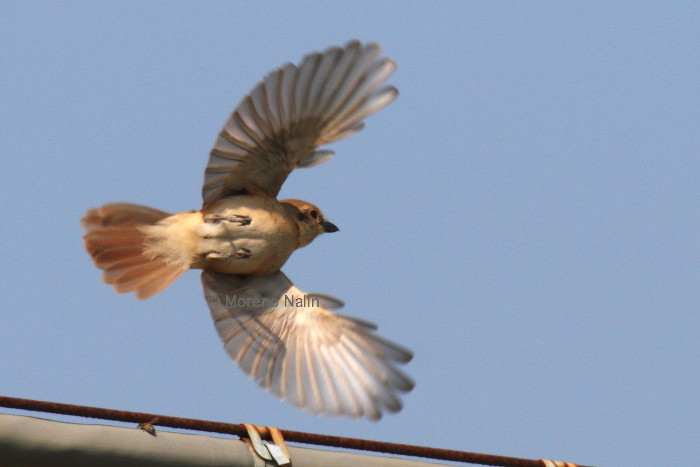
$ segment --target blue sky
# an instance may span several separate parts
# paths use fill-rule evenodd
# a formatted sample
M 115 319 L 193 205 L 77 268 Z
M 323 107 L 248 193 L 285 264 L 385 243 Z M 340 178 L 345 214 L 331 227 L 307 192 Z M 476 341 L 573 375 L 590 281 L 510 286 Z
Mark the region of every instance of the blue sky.
M 3 194 L 0 234 L 0 391 L 3 395 L 223 421 L 532 458 L 550 458 L 595 465 L 693 465 L 700 456 L 699 292 L 700 270 L 700 84 L 700 8 L 696 3 L 596 2 L 566 3 L 350 2 L 346 3 L 128 2 L 3 2 L 0 6 L 0 138 Z M 320 167 L 293 173 L 280 195 L 314 201 L 341 230 L 295 253 L 283 270 L 303 290 L 332 294 L 346 301 L 345 313 L 376 322 L 382 335 L 414 349 L 415 359 L 406 368 L 418 383 L 401 413 L 376 422 L 315 418 L 277 401 L 244 377 L 223 351 L 206 308 L 197 272 L 189 272 L 156 297 L 143 302 L 111 292 L 83 249 L 78 221 L 86 209 L 111 201 L 131 201 L 170 211 L 199 209 L 203 171 L 210 146 L 229 112 L 265 73 L 288 61 L 353 38 L 378 42 L 399 67 L 390 80 L 401 91 L 398 100 L 370 119 L 362 133 L 331 146 L 337 156 Z

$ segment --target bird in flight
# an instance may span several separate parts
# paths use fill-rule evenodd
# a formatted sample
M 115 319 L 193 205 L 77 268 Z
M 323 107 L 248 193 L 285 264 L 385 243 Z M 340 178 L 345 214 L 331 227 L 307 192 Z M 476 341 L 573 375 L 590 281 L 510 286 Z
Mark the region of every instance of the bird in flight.
M 318 235 L 339 231 L 314 204 L 295 199 L 276 199 L 284 180 L 296 168 L 314 167 L 332 157 L 333 151 L 318 148 L 356 133 L 364 127 L 363 119 L 394 101 L 398 90 L 383 83 L 396 67 L 393 61 L 381 56 L 378 44 L 352 41 L 345 45 L 306 55 L 299 65 L 287 64 L 269 73 L 238 105 L 215 140 L 205 171 L 202 210 L 173 214 L 136 204 L 115 203 L 88 210 L 82 220 L 84 245 L 97 267 L 103 270 L 103 280 L 120 293 L 134 292 L 140 300 L 155 295 L 188 269 L 202 269 L 201 278 L 208 307 L 227 353 L 256 384 L 292 405 L 318 415 L 380 418 L 384 412 L 398 412 L 402 407 L 400 394 L 411 390 L 415 383 L 397 366 L 411 360 L 412 351 L 378 336 L 374 323 L 332 312 L 344 304 L 329 295 L 305 293 L 295 287 L 280 269 L 295 250 L 311 243 Z

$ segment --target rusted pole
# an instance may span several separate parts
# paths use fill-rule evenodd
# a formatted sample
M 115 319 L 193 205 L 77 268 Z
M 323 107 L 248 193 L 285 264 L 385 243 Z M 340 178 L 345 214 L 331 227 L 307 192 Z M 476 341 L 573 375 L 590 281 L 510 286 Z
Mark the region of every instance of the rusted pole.
M 309 433 L 280 429 L 285 440 L 291 442 L 328 446 L 409 456 L 503 467 L 590 467 L 569 463 L 518 458 L 403 444 Z M 102 419 L 140 424 L 147 423 L 157 426 L 236 435 L 242 438 L 248 437 L 246 429 L 243 425 L 174 417 L 162 415 L 101 408 L 77 405 L 0 396 L 0 406 L 10 408 Z M 263 427 L 259 427 L 260 434 L 265 439 L 270 440 L 269 432 Z

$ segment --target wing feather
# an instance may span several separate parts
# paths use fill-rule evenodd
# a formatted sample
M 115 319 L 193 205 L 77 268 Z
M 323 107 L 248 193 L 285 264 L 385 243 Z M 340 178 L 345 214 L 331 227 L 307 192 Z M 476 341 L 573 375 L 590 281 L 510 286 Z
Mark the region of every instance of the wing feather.
M 376 327 L 371 323 L 334 314 L 329 309 L 342 307 L 342 302 L 329 296 L 318 294 L 305 294 L 293 285 L 282 272 L 260 278 L 253 278 L 203 271 L 202 282 L 215 325 L 227 352 L 246 374 L 263 388 L 289 403 L 312 413 L 336 416 L 365 417 L 378 420 L 384 411 L 395 412 L 402 408 L 399 394 L 413 389 L 413 381 L 396 366 L 410 360 L 412 355 L 410 351 L 374 334 Z
M 211 151 L 206 170 L 202 193 L 205 205 L 228 195 L 244 192 L 276 196 L 289 173 L 296 167 L 311 167 L 327 160 L 332 152 L 315 150 L 318 146 L 345 138 L 361 130 L 364 125 L 361 121 L 389 103 L 398 95 L 394 87 L 379 87 L 396 67 L 390 59 L 379 59 L 380 48 L 377 44 L 352 41 L 342 48 L 335 47 L 305 56 L 299 65 L 287 64 L 267 75 L 240 103 L 225 123 Z

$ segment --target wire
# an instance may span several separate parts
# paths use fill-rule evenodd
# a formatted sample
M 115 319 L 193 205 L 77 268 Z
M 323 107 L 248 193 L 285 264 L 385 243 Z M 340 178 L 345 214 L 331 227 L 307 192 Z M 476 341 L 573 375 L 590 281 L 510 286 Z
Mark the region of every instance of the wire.
M 392 454 L 503 467 L 543 467 L 547 466 L 578 467 L 589 467 L 574 464 L 551 461 L 526 459 L 428 447 L 309 433 L 287 430 L 280 430 L 286 441 Z M 52 413 L 141 424 L 147 423 L 157 426 L 236 435 L 241 438 L 247 438 L 248 434 L 244 425 L 175 417 L 161 415 L 51 402 L 0 396 L 0 406 L 9 408 Z M 270 432 L 264 427 L 257 427 L 263 439 L 270 440 Z

